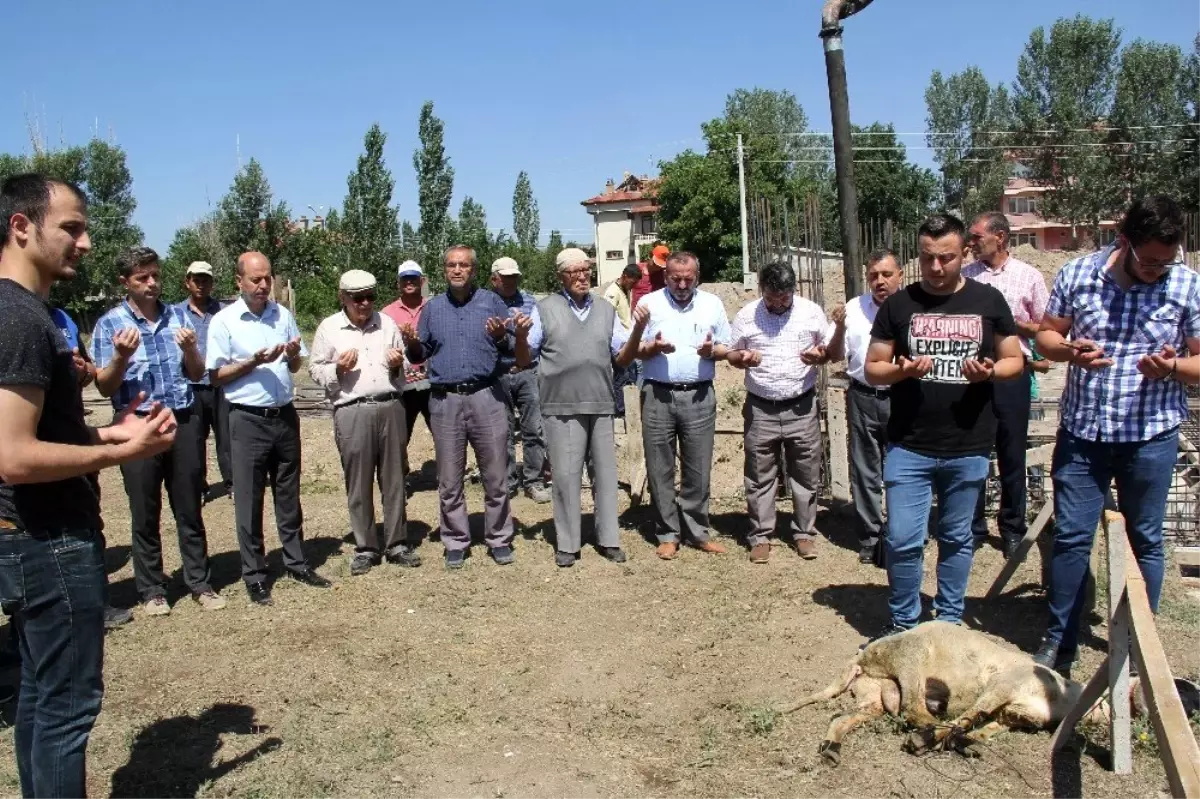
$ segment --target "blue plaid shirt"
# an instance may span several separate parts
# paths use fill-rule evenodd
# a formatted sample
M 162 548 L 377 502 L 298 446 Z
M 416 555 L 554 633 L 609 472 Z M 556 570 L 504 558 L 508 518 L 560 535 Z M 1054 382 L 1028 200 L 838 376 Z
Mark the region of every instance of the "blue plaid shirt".
M 112 337 L 123 328 L 137 328 L 141 337 L 140 345 L 130 360 L 121 385 L 111 399 L 114 409 L 121 410 L 131 404 L 139 392 L 145 392 L 147 398 L 137 409 L 146 410 L 156 401 L 173 410 L 190 408 L 194 400 L 190 382 L 184 371 L 182 350 L 176 342 L 175 335 L 179 329 L 194 329 L 191 321 L 174 306 L 159 303 L 159 318 L 154 324 L 139 315 L 126 300 L 104 314 L 97 322 L 91 342 L 92 359 L 98 369 L 105 369 L 116 357 Z
M 186 300 L 173 306 L 185 317 L 190 320 L 197 334 L 198 347 L 202 360 L 206 357 L 207 340 L 209 325 L 215 314 L 221 310 L 223 306 L 219 301 L 210 297 L 204 314 L 200 314 L 191 308 L 190 301 Z M 193 385 L 211 385 L 207 369 L 201 381 L 193 381 Z
M 530 332 L 529 341 L 533 341 L 535 337 L 540 341 L 541 335 L 541 323 L 536 298 L 529 292 L 519 290 L 515 295 L 507 298 L 496 292 L 504 304 L 510 309 L 520 309 L 522 313 L 532 318 L 532 328 Z M 515 353 L 501 351 L 500 356 L 500 363 L 503 370 L 507 371 L 515 365 Z M 534 352 L 534 358 L 529 366 L 536 366 L 537 356 Z M 512 329 L 511 323 L 508 328 Z
M 501 355 L 512 350 L 513 338 L 511 333 L 502 342 L 496 342 L 486 331 L 486 320 L 491 317 L 506 318 L 509 309 L 493 291 L 476 288 L 466 302 L 458 304 L 448 292 L 430 298 L 422 312 L 418 325 L 419 343 L 407 349 L 412 362 L 426 362 L 430 381 L 433 386 L 476 381 L 495 376 L 501 371 L 499 360 Z
M 1091 371 L 1072 365 L 1068 367 L 1068 378 L 1060 409 L 1061 423 L 1070 433 L 1082 439 L 1110 443 L 1143 442 L 1178 427 L 1188 414 L 1185 386 L 1173 380 L 1148 379 L 1136 369 L 1141 356 L 1160 352 L 1165 345 L 1172 345 L 1180 355 L 1187 353 L 1185 338 L 1200 338 L 1200 275 L 1180 263 L 1173 264 L 1164 277 L 1154 283 L 1123 289 L 1110 276 L 1107 266 L 1113 247 L 1068 262 L 1057 275 L 1046 311 L 1047 316 L 1072 319 L 1070 338 L 1094 340 L 1115 363 L 1108 368 Z

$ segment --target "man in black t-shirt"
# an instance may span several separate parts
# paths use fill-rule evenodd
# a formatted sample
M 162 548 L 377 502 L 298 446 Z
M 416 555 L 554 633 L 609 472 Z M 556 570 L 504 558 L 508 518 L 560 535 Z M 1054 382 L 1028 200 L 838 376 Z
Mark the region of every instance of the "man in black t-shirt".
M 1022 373 L 1023 359 L 1011 311 L 999 290 L 961 276 L 965 247 L 964 223 L 952 216 L 938 214 L 926 220 L 917 233 L 922 279 L 886 299 L 873 325 L 864 376 L 872 386 L 891 386 L 891 412 L 884 472 L 888 518 L 886 557 L 890 589 L 891 622 L 882 635 L 909 629 L 919 621 L 924 540 L 934 491 L 938 495 L 938 584 L 933 608 L 939 621 L 960 622 L 974 547 L 971 526 L 975 505 L 988 473 L 988 454 L 995 436 L 996 422 L 992 407 L 994 380 L 1014 379 Z
M 152 406 L 144 416 L 123 415 L 107 428 L 87 427 L 72 352 L 52 317 L 47 300 L 53 282 L 73 279 L 79 259 L 89 251 L 86 199 L 77 187 L 33 173 L 10 177 L 0 185 L 0 442 L 0 594 L 12 615 L 20 646 L 22 672 L 14 745 L 23 796 L 86 796 L 85 756 L 88 736 L 101 705 L 105 587 L 99 500 L 89 476 L 100 469 L 156 454 L 172 446 L 176 425 L 169 410 Z

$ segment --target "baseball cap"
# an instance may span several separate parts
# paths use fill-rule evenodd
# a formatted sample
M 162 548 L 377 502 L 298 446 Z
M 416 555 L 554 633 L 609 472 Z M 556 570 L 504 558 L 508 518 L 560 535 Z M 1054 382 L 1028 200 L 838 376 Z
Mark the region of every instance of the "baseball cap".
M 371 273 L 364 270 L 355 269 L 345 272 L 341 277 L 339 283 L 339 290 L 351 293 L 356 293 L 366 291 L 376 287 L 376 279 Z
M 418 263 L 412 260 L 407 260 L 399 266 L 397 274 L 398 278 L 411 277 L 423 277 L 424 275 L 422 268 Z
M 491 275 L 512 276 L 521 274 L 519 266 L 516 260 L 510 257 L 505 256 L 497 259 L 492 264 L 491 271 Z
M 571 247 L 562 250 L 556 257 L 555 263 L 557 270 L 568 265 L 578 263 L 591 264 L 591 259 L 583 249 Z
M 661 267 L 665 267 L 666 261 L 670 253 L 670 249 L 664 245 L 658 245 L 653 248 L 652 253 L 652 259 L 655 264 Z
M 213 276 L 214 272 L 212 265 L 207 262 L 201 261 L 195 261 L 188 266 L 185 273 L 187 275 L 202 275 Z

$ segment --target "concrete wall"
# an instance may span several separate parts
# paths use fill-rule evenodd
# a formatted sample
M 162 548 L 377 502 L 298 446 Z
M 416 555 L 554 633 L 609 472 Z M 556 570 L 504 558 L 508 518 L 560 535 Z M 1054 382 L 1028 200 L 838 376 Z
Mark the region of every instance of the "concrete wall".
M 598 285 L 603 285 L 616 279 L 629 261 L 629 250 L 632 233 L 632 225 L 627 209 L 610 211 L 604 210 L 595 213 L 595 237 Z M 610 253 L 620 254 L 610 258 Z

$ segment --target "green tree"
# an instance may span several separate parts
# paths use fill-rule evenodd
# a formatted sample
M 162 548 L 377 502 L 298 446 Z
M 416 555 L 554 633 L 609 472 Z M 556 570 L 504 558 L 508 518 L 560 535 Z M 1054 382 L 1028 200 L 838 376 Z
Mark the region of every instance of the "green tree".
M 479 266 L 476 276 L 477 282 L 481 285 L 486 285 L 490 272 L 493 244 L 488 232 L 486 213 L 482 205 L 468 195 L 462 200 L 457 220 L 453 227 L 453 243 L 466 245 L 475 250 Z
M 1179 129 L 1176 134 L 1178 144 L 1176 157 L 1177 193 L 1185 208 L 1195 211 L 1200 208 L 1200 33 L 1193 39 L 1193 49 L 1186 59 L 1177 79 L 1177 88 L 1184 107 L 1184 115 L 1190 126 Z
M 432 266 L 439 262 L 443 251 L 448 245 L 447 231 L 450 221 L 449 210 L 453 189 L 454 172 L 445 153 L 444 144 L 444 124 L 433 112 L 433 102 L 423 104 L 419 119 L 419 133 L 420 147 L 414 152 L 413 163 L 417 175 L 420 216 L 419 236 L 422 256 L 421 261 L 427 271 L 432 271 Z
M 356 169 L 347 179 L 348 190 L 343 206 L 341 233 L 351 261 L 355 267 L 373 273 L 385 295 L 391 291 L 401 241 L 396 209 L 391 205 L 394 186 L 394 180 L 384 161 L 383 150 L 387 137 L 378 124 L 373 124 L 364 136 L 364 152 L 359 156 Z
M 209 262 L 214 268 L 214 296 L 229 297 L 236 294 L 233 265 L 234 261 L 225 249 L 217 225 L 215 214 L 211 214 L 177 231 L 166 253 L 159 253 L 164 256 L 161 266 L 164 296 L 171 301 L 179 301 L 185 297 L 184 280 L 187 266 L 196 261 Z
M 513 195 L 512 204 L 514 231 L 514 235 L 517 242 L 521 247 L 531 249 L 536 248 L 540 233 L 540 222 L 538 205 L 533 195 L 527 172 L 521 171 L 518 176 Z
M 671 160 L 660 164 L 661 182 L 658 192 L 658 233 L 675 249 L 686 249 L 696 254 L 700 262 L 702 275 L 705 280 L 733 279 L 741 274 L 740 200 L 737 182 L 721 154 L 700 154 L 688 149 Z
M 1008 93 L 1003 85 L 990 86 L 979 67 L 971 66 L 961 72 L 944 77 L 940 71 L 933 71 L 925 93 L 927 142 L 941 171 L 941 190 L 945 205 L 968 217 L 1000 208 L 1005 182 L 1012 169 L 1004 154 L 1005 135 L 1011 124 L 1012 111 Z M 868 199 L 860 187 L 859 193 L 860 203 Z
M 256 159 L 252 158 L 236 175 L 228 192 L 219 202 L 215 222 L 224 249 L 234 261 L 244 252 L 260 251 L 270 259 L 277 274 L 287 274 L 291 266 L 286 259 L 287 240 L 290 234 L 290 213 L 286 202 L 274 203 L 270 185 L 261 166 Z
M 855 177 L 860 221 L 891 221 L 902 229 L 914 229 L 929 212 L 937 192 L 937 179 L 931 171 L 908 162 L 904 145 L 897 140 L 892 124 L 875 123 L 865 128 L 854 127 L 854 132 L 870 134 L 859 139 L 868 142 L 867 149 L 855 151 Z

